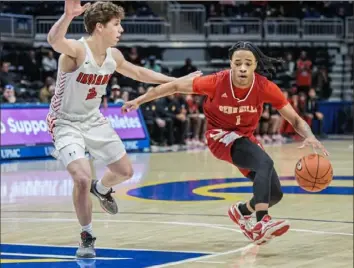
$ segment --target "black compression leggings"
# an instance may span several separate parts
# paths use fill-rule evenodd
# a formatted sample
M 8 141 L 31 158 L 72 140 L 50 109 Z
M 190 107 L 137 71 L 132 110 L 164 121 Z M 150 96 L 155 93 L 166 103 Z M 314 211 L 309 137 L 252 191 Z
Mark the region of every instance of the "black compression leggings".
M 251 142 L 248 138 L 244 137 L 235 140 L 231 148 L 231 154 L 233 163 L 238 167 L 251 170 L 248 176 L 253 182 L 253 196 L 249 203 L 254 210 L 257 203 L 268 203 L 270 208 L 281 200 L 283 195 L 278 175 L 275 170 L 273 161 L 263 149 L 256 144 Z

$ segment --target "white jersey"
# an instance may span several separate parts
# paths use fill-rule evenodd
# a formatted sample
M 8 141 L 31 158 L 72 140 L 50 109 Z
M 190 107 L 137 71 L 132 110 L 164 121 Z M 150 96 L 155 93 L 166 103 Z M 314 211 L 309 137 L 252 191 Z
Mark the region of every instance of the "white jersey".
M 102 96 L 106 94 L 106 88 L 109 81 L 116 68 L 116 62 L 113 58 L 111 48 L 108 48 L 106 52 L 106 57 L 101 67 L 98 66 L 88 45 L 85 39 L 81 38 L 79 41 L 84 44 L 86 51 L 86 56 L 84 62 L 76 71 L 69 73 L 58 71 L 58 75 L 56 84 L 55 93 L 51 101 L 49 114 L 53 117 L 77 121 L 85 120 L 94 114 L 98 114 L 102 98 Z M 60 71 L 60 64 L 58 68 Z

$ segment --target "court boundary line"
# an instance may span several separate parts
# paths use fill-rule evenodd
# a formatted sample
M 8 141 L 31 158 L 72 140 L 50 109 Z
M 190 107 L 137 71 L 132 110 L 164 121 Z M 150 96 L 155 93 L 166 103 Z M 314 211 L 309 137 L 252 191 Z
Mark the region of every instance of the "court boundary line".
M 168 267 L 191 262 L 200 262 L 200 261 L 216 257 L 224 256 L 227 255 L 232 254 L 245 250 L 254 246 L 254 244 L 247 244 L 249 245 L 232 250 L 222 252 L 214 254 L 198 257 L 188 259 L 175 262 L 168 263 L 160 265 L 150 266 L 147 268 L 159 268 Z
M 233 225 L 225 225 L 219 224 L 203 223 L 191 222 L 169 221 L 160 221 L 138 220 L 123 220 L 101 219 L 96 219 L 95 222 L 104 222 L 127 223 L 152 223 L 157 224 L 174 225 L 193 226 L 206 227 L 236 232 L 238 233 L 242 233 L 242 231 L 229 227 L 235 226 Z M 40 218 L 5 218 L 1 217 L 1 222 L 12 222 L 16 221 L 27 222 L 76 222 L 78 219 L 74 219 L 52 218 L 48 219 Z M 302 232 L 306 233 L 319 234 L 334 235 L 349 236 L 353 236 L 353 233 L 333 232 L 329 231 L 313 230 L 304 229 L 290 228 L 289 231 Z
M 33 257 L 47 258 L 62 259 L 71 259 L 69 260 L 75 259 L 76 261 L 77 257 L 76 256 L 66 255 L 45 254 L 38 254 L 20 253 L 13 253 L 1 252 L 1 256 L 14 256 Z M 90 259 L 99 260 L 129 260 L 134 258 L 128 258 L 120 257 L 114 258 L 116 257 L 96 257 Z
M 144 251 L 161 252 L 182 253 L 206 254 L 216 254 L 219 252 L 201 251 L 191 251 L 185 250 L 187 251 L 169 250 L 148 249 L 136 248 L 122 248 L 102 247 L 95 247 L 96 250 L 102 249 L 113 250 L 134 251 Z M 68 248 L 73 248 L 77 249 L 77 246 L 71 245 L 57 245 L 47 244 L 27 243 L 7 243 L 2 242 L 0 245 L 4 245 L 23 246 L 32 246 L 47 247 Z
M 207 217 L 223 217 L 227 218 L 229 216 L 222 214 L 202 214 L 180 213 L 176 213 L 154 212 L 133 212 L 135 211 L 130 212 L 126 211 L 128 212 L 119 212 L 119 214 L 126 215 L 153 215 L 162 216 L 166 215 L 173 216 L 184 216 Z M 334 220 L 312 219 L 301 218 L 285 217 L 271 217 L 274 219 L 282 219 L 294 221 L 316 222 L 331 223 L 354 224 L 354 221 L 346 221 Z M 22 210 L 23 211 L 7 210 L 2 210 L 1 213 L 36 213 L 43 214 L 47 213 L 49 214 L 53 213 L 54 214 L 60 213 L 67 214 L 73 214 L 76 212 L 74 211 L 38 211 L 30 210 L 26 211 Z M 94 211 L 91 213 L 96 214 L 106 214 L 106 212 L 102 211 Z

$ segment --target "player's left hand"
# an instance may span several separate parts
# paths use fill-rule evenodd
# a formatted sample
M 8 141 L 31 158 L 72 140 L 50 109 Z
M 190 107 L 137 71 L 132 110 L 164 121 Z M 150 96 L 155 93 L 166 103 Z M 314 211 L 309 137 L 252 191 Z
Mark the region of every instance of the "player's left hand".
M 139 105 L 136 99 L 134 100 L 128 101 L 122 106 L 121 110 L 123 114 L 127 113 L 131 111 L 136 110 L 139 108 Z
M 309 137 L 305 139 L 300 147 L 297 147 L 301 149 L 307 146 L 311 146 L 315 149 L 320 149 L 323 153 L 324 155 L 328 156 L 329 154 L 329 153 L 325 148 L 320 141 L 319 141 L 314 137 Z

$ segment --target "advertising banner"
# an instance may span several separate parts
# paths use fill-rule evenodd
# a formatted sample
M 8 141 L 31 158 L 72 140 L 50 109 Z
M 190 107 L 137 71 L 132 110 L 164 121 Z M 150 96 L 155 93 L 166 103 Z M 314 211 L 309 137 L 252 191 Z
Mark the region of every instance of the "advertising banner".
M 52 146 L 52 139 L 47 128 L 46 118 L 49 108 L 48 106 L 32 107 L 18 106 L 12 107 L 1 108 L 1 137 L 0 141 L 2 157 L 3 159 L 16 158 L 21 158 L 22 152 L 28 157 L 33 153 L 40 152 L 40 156 L 44 155 L 48 155 L 48 150 L 45 146 Z M 149 139 L 143 118 L 138 111 L 133 111 L 123 115 L 119 106 L 113 106 L 106 109 L 101 109 L 102 114 L 108 119 L 112 126 L 123 141 L 128 150 L 138 150 L 144 147 L 149 147 Z M 18 155 L 17 157 L 11 157 L 12 153 Z M 38 147 L 36 151 L 35 146 Z M 20 149 L 20 147 L 25 147 Z

